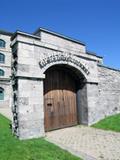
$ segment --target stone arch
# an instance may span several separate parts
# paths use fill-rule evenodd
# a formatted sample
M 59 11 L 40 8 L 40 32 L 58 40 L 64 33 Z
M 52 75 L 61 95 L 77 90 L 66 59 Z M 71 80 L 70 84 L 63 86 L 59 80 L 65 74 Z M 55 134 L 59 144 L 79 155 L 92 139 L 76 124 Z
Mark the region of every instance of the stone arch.
M 0 52 L 0 63 L 5 63 L 5 55 L 4 54 Z
M 6 42 L 2 39 L 0 39 L 0 48 L 5 48 L 6 44 Z
M 0 87 L 0 100 L 4 100 L 4 88 Z
M 43 74 L 46 70 L 54 65 L 59 65 L 59 64 L 67 66 L 73 68 L 78 72 L 82 73 L 82 76 L 83 74 L 86 79 L 87 79 L 89 74 L 90 74 L 88 67 L 85 63 L 81 62 L 80 58 L 79 60 L 78 57 L 75 56 L 70 54 L 71 53 L 61 53 L 59 54 L 58 54 L 47 56 L 41 59 L 39 62 L 40 67 L 42 71 Z
M 83 69 L 75 64 L 74 63 L 70 63 L 69 61 L 69 63 L 65 61 L 57 61 L 53 63 L 49 63 L 42 67 L 41 68 L 42 74 L 44 74 L 46 70 L 53 66 L 58 65 L 64 65 L 64 66 L 73 70 L 74 70 L 74 71 L 79 77 L 79 73 L 81 75 L 82 73 L 82 75 L 85 79 L 85 81 L 87 81 L 89 73 L 88 69 L 84 67 L 86 66 L 83 65 Z
M 0 76 L 4 76 L 5 74 L 4 70 L 0 68 Z
M 67 69 L 78 79 L 77 82 L 78 87 L 77 90 L 76 94 L 77 110 L 78 113 L 77 114 L 78 123 L 81 124 L 87 124 L 88 122 L 88 114 L 87 93 L 87 88 L 86 86 L 87 82 L 88 74 L 86 74 L 86 72 L 79 67 L 73 63 L 68 63 L 60 61 L 58 62 L 50 63 L 45 65 L 42 69 L 42 73 L 45 75 L 47 70 L 49 70 L 51 68 L 58 66 L 62 68 L 62 67 Z

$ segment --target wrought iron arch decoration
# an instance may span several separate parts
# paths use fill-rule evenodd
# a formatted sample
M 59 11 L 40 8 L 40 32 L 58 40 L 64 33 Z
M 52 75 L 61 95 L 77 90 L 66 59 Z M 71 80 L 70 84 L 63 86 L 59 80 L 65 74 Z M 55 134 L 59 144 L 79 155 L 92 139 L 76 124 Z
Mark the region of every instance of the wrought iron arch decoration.
M 4 63 L 5 61 L 5 55 L 2 53 L 0 53 L 0 63 Z
M 0 48 L 5 48 L 6 42 L 2 39 L 0 39 Z
M 4 89 L 0 87 L 0 100 L 4 100 Z
M 76 67 L 81 69 L 79 70 L 82 70 L 86 75 L 90 75 L 88 74 L 90 73 L 87 67 L 77 59 L 73 56 L 70 55 L 72 54 L 58 54 L 54 55 L 48 56 L 44 58 L 41 60 L 40 60 L 39 64 L 41 69 L 45 67 L 49 64 L 58 62 L 58 63 L 62 62 L 60 63 L 71 63 L 76 66 L 78 66 Z

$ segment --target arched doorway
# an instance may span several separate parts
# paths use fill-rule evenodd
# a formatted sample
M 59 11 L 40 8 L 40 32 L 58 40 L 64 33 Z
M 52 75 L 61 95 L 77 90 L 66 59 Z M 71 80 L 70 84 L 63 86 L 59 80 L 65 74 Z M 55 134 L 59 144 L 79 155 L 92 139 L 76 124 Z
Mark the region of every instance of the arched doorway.
M 45 125 L 45 130 L 48 131 L 60 128 L 62 128 L 75 125 L 78 123 L 77 114 L 77 92 L 80 86 L 79 85 L 78 80 L 80 80 L 77 76 L 74 71 L 64 66 L 56 65 L 57 66 L 53 66 L 48 69 L 47 69 L 45 73 L 46 77 L 44 81 L 44 101 Z

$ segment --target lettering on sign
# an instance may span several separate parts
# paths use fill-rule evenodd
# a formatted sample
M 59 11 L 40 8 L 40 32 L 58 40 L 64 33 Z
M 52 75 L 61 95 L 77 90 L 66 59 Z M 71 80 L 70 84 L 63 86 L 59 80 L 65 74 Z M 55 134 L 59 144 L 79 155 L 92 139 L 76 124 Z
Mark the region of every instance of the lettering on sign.
M 39 62 L 40 68 L 44 68 L 47 64 L 61 61 L 68 62 L 70 62 L 78 66 L 79 67 L 88 75 L 89 73 L 88 69 L 78 60 L 76 59 L 72 56 L 70 55 L 72 54 L 56 54 L 58 55 L 53 55 L 46 57 Z

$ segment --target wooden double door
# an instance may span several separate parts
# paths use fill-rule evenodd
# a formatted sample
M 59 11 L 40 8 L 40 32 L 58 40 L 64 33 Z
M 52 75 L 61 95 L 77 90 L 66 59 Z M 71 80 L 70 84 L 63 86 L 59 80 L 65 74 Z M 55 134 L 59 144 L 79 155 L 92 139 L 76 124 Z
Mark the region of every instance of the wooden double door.
M 77 123 L 77 116 L 76 97 L 76 84 L 75 80 L 72 75 L 72 74 L 67 71 L 69 70 L 66 70 L 60 67 L 53 67 L 49 69 L 45 72 L 46 77 L 44 81 L 44 102 L 45 124 L 45 130 L 48 131 L 60 128 L 62 128 L 70 126 L 78 124 Z

